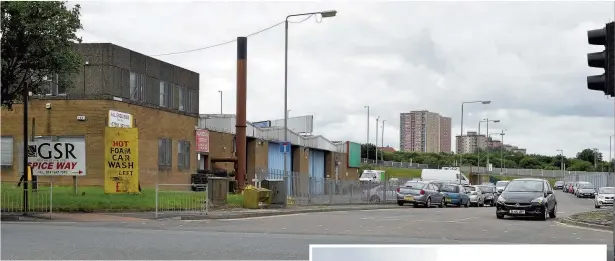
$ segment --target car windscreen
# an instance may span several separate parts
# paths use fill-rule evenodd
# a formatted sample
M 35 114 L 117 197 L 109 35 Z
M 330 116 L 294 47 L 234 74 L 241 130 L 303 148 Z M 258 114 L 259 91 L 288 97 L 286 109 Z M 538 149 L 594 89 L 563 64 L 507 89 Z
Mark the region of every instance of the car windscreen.
M 506 187 L 505 191 L 508 192 L 543 192 L 544 188 L 543 185 L 544 187 L 543 181 L 531 180 L 514 180 L 516 181 L 511 181 Z
M 417 182 L 407 182 L 404 186 L 404 187 L 412 189 L 422 189 L 425 185 L 425 183 Z
M 599 193 L 602 194 L 615 194 L 615 188 L 613 187 L 603 187 L 599 189 Z
M 491 193 L 495 192 L 495 188 L 490 186 L 480 186 L 480 190 L 485 193 Z
M 556 184 L 554 185 L 561 185 L 565 183 L 562 181 L 558 181 L 554 183 Z
M 442 193 L 443 192 L 458 193 L 459 193 L 459 187 L 454 185 L 446 185 L 441 188 Z
M 592 184 L 588 183 L 582 183 L 584 184 L 580 184 L 579 187 L 579 188 L 584 189 L 592 189 L 595 187 Z
M 505 186 L 510 182 L 506 181 L 498 181 L 496 184 L 497 187 L 501 187 Z
M 476 188 L 474 187 L 465 187 L 463 188 L 467 191 L 476 191 Z

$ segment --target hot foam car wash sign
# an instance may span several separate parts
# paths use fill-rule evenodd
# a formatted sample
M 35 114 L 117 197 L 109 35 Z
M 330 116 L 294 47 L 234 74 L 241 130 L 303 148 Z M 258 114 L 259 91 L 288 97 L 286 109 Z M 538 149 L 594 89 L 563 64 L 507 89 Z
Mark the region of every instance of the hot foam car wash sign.
M 139 188 L 138 135 L 138 128 L 117 128 L 107 127 L 105 130 L 105 183 L 105 193 L 139 193 Z
M 28 146 L 28 158 L 32 171 L 32 175 L 39 176 L 86 176 L 86 155 L 85 142 L 47 142 L 41 141 L 39 142 L 30 142 Z

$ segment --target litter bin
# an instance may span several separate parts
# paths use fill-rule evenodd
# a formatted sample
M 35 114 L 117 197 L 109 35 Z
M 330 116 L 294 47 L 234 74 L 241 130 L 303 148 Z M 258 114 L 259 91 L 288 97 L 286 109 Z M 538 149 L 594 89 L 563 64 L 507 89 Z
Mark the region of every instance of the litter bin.
M 261 202 L 265 204 L 269 205 L 271 201 L 271 196 L 272 194 L 270 190 L 263 188 L 250 187 L 243 190 L 244 203 L 244 207 L 251 209 L 259 209 L 259 203 Z

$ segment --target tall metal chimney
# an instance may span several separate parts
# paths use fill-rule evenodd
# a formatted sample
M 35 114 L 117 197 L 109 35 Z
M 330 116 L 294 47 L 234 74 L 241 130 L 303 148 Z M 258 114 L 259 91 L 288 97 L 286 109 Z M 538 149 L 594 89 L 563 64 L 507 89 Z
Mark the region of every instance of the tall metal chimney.
M 247 158 L 246 117 L 247 89 L 247 37 L 237 37 L 237 83 L 236 122 L 236 151 L 237 163 L 236 178 L 239 190 L 242 190 L 245 186 Z

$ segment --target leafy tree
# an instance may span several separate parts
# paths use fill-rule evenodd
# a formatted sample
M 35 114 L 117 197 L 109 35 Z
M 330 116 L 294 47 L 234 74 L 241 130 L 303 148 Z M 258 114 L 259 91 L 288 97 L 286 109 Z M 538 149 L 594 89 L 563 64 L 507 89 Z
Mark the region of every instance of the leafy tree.
M 597 152 L 592 149 L 587 148 L 578 153 L 577 152 L 576 158 L 580 160 L 586 161 L 592 163 L 596 160 L 597 161 L 601 162 L 602 160 L 602 153 L 598 152 Z
M 56 1 L 3 1 L 0 6 L 1 12 L 1 30 L 2 34 L 1 43 L 1 105 L 10 108 L 15 100 L 19 100 L 26 84 L 30 92 L 39 93 L 45 78 L 54 75 L 66 76 L 77 73 L 82 64 L 82 58 L 73 48 L 73 44 L 82 42 L 76 34 L 77 30 L 82 28 L 80 20 L 80 6 L 76 5 L 70 10 L 66 7 L 66 2 Z M 59 85 L 70 86 L 72 77 L 58 77 Z
M 367 156 L 369 155 L 369 159 L 375 159 L 376 153 L 376 149 L 375 145 L 370 143 L 371 144 L 362 144 L 361 147 L 361 158 L 368 158 Z

